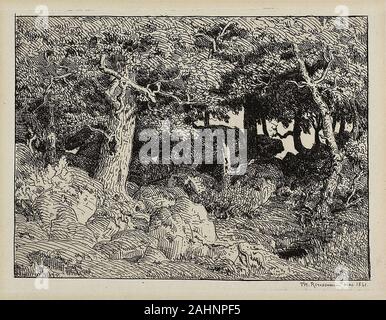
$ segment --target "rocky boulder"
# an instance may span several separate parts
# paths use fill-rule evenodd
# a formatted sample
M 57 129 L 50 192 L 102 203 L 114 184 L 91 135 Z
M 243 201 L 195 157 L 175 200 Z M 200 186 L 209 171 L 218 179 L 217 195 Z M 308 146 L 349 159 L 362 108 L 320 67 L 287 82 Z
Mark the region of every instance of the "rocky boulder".
M 110 259 L 117 260 L 125 259 L 131 261 L 137 261 L 143 257 L 148 247 L 155 248 L 157 247 L 157 240 L 145 233 L 141 230 L 127 230 L 122 232 L 119 232 L 112 236 L 111 241 L 105 241 L 99 242 L 92 248 L 95 250 L 103 254 Z
M 140 263 L 153 263 L 158 264 L 169 260 L 162 251 L 159 250 L 148 246 L 143 255 L 138 261 Z
M 151 217 L 149 229 L 149 233 L 158 240 L 158 249 L 162 251 L 170 260 L 179 259 L 187 256 L 187 253 L 195 247 L 199 246 L 198 250 L 203 250 L 205 245 L 212 243 L 216 240 L 216 236 L 214 224 L 208 219 L 208 215 L 206 209 L 202 205 L 194 203 L 186 197 L 176 199 L 175 203 L 167 208 L 165 207 L 159 209 L 154 212 Z
M 189 225 L 191 230 L 192 230 L 193 238 L 197 239 L 206 244 L 212 243 L 216 240 L 216 236 L 215 227 L 212 221 L 209 220 L 207 211 L 203 205 L 194 203 L 190 199 L 186 198 L 180 198 L 175 204 L 174 206 L 170 207 L 170 212 L 177 215 L 181 216 L 182 220 Z
M 91 247 L 96 241 L 96 240 L 91 230 L 86 227 L 83 223 L 79 223 L 75 212 L 72 208 L 68 208 L 65 210 L 61 210 L 58 215 L 56 219 L 52 220 L 49 233 L 50 240 L 76 240 L 87 243 Z

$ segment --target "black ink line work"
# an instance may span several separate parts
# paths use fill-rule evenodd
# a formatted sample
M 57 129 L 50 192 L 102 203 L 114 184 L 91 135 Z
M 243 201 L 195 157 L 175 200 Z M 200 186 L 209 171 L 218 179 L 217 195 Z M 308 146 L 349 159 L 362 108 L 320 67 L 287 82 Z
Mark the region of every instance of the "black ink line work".
M 14 278 L 172 279 L 273 281 L 328 280 L 337 281 L 370 280 L 369 236 L 368 85 L 368 22 L 366 16 L 334 17 L 327 16 L 204 17 L 53 16 L 45 17 L 15 16 L 15 176 Z

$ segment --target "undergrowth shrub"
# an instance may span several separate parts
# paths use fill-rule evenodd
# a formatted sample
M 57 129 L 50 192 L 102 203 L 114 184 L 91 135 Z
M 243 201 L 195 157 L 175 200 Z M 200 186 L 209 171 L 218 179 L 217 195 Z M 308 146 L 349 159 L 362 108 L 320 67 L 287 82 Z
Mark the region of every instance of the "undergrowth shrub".
M 37 198 L 45 192 L 49 190 L 57 193 L 62 192 L 68 195 L 77 196 L 77 190 L 71 186 L 71 173 L 69 172 L 67 162 L 64 156 L 53 166 L 49 165 L 45 168 L 33 168 L 26 179 L 16 178 L 15 187 L 16 185 L 15 195 L 16 211 L 24 215 L 29 219 L 36 220 L 36 217 L 32 209 L 33 205 Z
M 275 190 L 275 185 L 271 180 L 259 179 L 259 183 L 253 187 L 249 185 L 244 185 L 239 181 L 237 181 L 233 184 L 227 184 L 219 191 L 211 189 L 204 193 L 202 195 L 199 200 L 206 208 L 210 212 L 218 218 L 227 218 L 230 216 L 245 215 L 251 217 L 255 216 L 259 214 L 259 210 L 263 204 L 264 205 Z

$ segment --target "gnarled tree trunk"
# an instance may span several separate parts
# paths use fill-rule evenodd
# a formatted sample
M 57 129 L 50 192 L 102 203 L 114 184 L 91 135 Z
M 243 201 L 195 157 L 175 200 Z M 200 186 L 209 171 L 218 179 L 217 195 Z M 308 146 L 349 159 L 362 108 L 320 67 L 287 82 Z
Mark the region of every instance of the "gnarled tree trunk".
M 339 135 L 340 135 L 344 134 L 346 125 L 346 120 L 344 116 L 341 116 L 340 119 Z
M 209 127 L 210 123 L 210 115 L 208 111 L 205 111 L 204 114 L 204 125 L 205 127 Z
M 104 73 L 114 78 L 114 81 L 110 89 L 106 91 L 106 95 L 113 105 L 108 126 L 109 133 L 106 140 L 101 148 L 101 154 L 98 166 L 95 174 L 95 178 L 102 182 L 105 188 L 119 193 L 126 194 L 126 182 L 129 172 L 129 166 L 132 154 L 133 143 L 135 130 L 136 110 L 136 106 L 132 90 L 136 90 L 146 94 L 150 101 L 156 102 L 154 93 L 149 88 L 138 85 L 135 81 L 135 73 L 130 74 L 128 67 L 122 75 L 114 70 L 106 66 L 106 55 L 102 54 L 100 61 L 100 70 Z
M 330 207 L 333 201 L 333 197 L 339 181 L 339 177 L 342 167 L 343 156 L 338 147 L 335 138 L 331 113 L 328 106 L 323 99 L 318 89 L 317 85 L 321 80 L 316 82 L 311 79 L 306 68 L 304 60 L 301 56 L 298 46 L 295 43 L 294 49 L 299 65 L 301 73 L 307 86 L 310 90 L 313 98 L 319 109 L 322 123 L 323 134 L 330 149 L 333 160 L 333 166 L 332 171 L 325 184 L 321 202 L 317 205 L 317 214 L 323 216 L 324 216 L 330 213 Z
M 296 114 L 294 119 L 293 136 L 294 147 L 296 151 L 300 153 L 304 153 L 306 150 L 306 149 L 303 145 L 301 139 L 301 135 L 302 129 L 300 125 L 300 120 L 301 122 L 300 115 Z
M 333 120 L 333 123 L 332 124 L 334 132 L 336 131 L 336 129 L 337 121 L 336 116 L 332 116 Z
M 46 133 L 46 139 L 45 143 L 46 147 L 46 151 L 45 156 L 47 165 L 48 164 L 54 164 L 57 160 L 57 153 L 56 148 L 57 136 L 54 130 L 55 126 L 54 107 L 51 103 L 49 106 L 49 122 L 48 129 Z
M 111 133 L 111 139 L 106 139 L 101 148 L 101 153 L 99 163 L 95 174 L 95 178 L 102 182 L 105 188 L 119 192 L 125 192 L 126 181 L 129 173 L 129 166 L 131 158 L 135 127 L 135 116 L 133 110 L 133 105 L 128 108 L 120 112 L 117 118 L 111 118 L 109 126 L 109 130 Z
M 314 119 L 314 122 L 312 122 L 312 125 L 314 129 L 314 144 L 313 148 L 319 149 L 320 147 L 321 142 L 320 137 L 320 131 L 322 128 L 322 124 L 321 117 L 318 115 L 316 115 Z M 334 122 L 333 120 L 332 126 L 334 131 Z
M 55 164 L 55 163 L 57 159 L 56 145 L 57 137 L 55 133 L 56 132 L 50 131 L 47 134 L 46 141 L 45 146 L 46 144 L 46 163 L 49 164 Z
M 248 160 L 257 158 L 257 117 L 254 111 L 254 107 L 250 104 L 246 104 L 244 108 L 244 113 L 243 126 L 247 133 L 247 156 Z
M 267 122 L 266 122 L 267 120 L 263 117 L 261 117 L 260 120 L 262 126 L 262 130 L 265 136 L 269 136 L 269 133 L 267 127 Z
M 339 181 L 339 176 L 342 169 L 342 163 L 343 157 L 338 148 L 335 138 L 330 111 L 327 105 L 322 98 L 316 86 L 314 85 L 310 87 L 313 97 L 319 108 L 321 112 L 323 134 L 330 149 L 332 154 L 333 162 L 332 172 L 326 182 L 323 194 L 322 199 L 317 208 L 318 215 L 324 216 L 330 213 L 330 207 L 333 202 L 333 197 Z
M 314 144 L 316 148 L 320 147 L 320 143 L 321 143 L 319 134 L 320 130 L 321 129 L 317 128 L 315 129 L 314 138 Z

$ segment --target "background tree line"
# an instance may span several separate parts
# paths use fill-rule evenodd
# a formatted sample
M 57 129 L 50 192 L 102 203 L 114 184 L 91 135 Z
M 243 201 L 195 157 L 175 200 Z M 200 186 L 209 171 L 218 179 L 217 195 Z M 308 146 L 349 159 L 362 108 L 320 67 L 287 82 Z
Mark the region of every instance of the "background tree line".
M 256 128 L 261 125 L 263 135 L 279 139 L 291 136 L 297 153 L 307 156 L 318 154 L 320 149 L 326 149 L 332 161 L 331 171 L 323 189 L 323 197 L 316 211 L 320 214 L 328 213 L 346 154 L 345 144 L 349 139 L 358 141 L 367 131 L 367 20 L 361 17 L 349 17 L 349 28 L 342 29 L 332 17 L 283 18 L 277 17 L 221 17 L 211 18 L 175 17 L 72 17 L 50 18 L 48 30 L 36 29 L 33 18 L 17 19 L 16 48 L 16 101 L 17 141 L 27 143 L 33 152 L 40 152 L 46 164 L 56 163 L 62 154 L 68 152 L 71 139 L 81 132 L 94 135 L 99 141 L 94 152 L 88 152 L 88 156 L 94 157 L 97 164 L 91 173 L 107 188 L 125 194 L 125 185 L 129 175 L 136 133 L 142 128 L 159 125 L 161 120 L 170 119 L 175 127 L 194 128 L 199 123 L 209 128 L 215 120 L 227 122 L 231 113 L 244 112 L 243 126 L 248 132 L 248 158 L 254 159 L 259 157 L 257 145 L 262 138 Z M 301 133 L 308 133 L 314 131 L 314 145 L 312 149 L 305 148 L 301 140 Z M 268 124 L 282 125 L 289 129 L 284 133 L 274 132 L 269 135 Z

